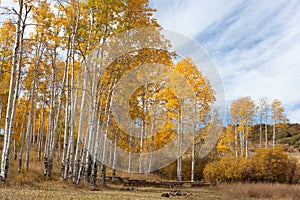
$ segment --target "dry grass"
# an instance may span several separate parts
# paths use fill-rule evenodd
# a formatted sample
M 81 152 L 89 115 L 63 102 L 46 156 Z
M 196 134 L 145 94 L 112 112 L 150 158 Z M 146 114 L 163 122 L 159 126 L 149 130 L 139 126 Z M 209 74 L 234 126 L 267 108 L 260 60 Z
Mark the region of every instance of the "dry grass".
M 26 186 L 20 186 L 0 187 L 0 199 L 121 199 L 119 200 L 128 199 L 139 199 L 143 200 L 150 199 L 162 199 L 160 194 L 174 190 L 179 190 L 185 193 L 191 194 L 191 196 L 170 197 L 173 199 L 198 199 L 202 200 L 207 199 L 223 199 L 227 200 L 240 199 L 288 199 L 293 200 L 300 199 L 300 185 L 263 184 L 244 184 L 240 183 L 199 188 L 177 188 L 173 189 L 159 188 L 136 188 L 138 191 L 120 191 L 121 185 L 112 185 L 108 184 L 107 187 L 99 187 L 95 190 L 93 190 L 81 187 L 76 187 L 70 184 L 67 184 L 60 181 L 56 181 L 52 180 L 39 184 L 39 188 L 34 188 Z
M 259 183 L 255 184 L 241 183 L 238 183 L 234 184 L 223 184 L 218 186 L 212 187 L 209 189 L 229 195 L 230 197 L 237 198 L 248 199 L 246 198 L 263 199 L 286 199 L 299 200 L 300 198 L 300 185 L 275 184 Z
M 113 185 L 109 185 L 104 188 L 97 188 L 97 190 L 86 189 L 82 188 L 77 188 L 71 185 L 63 183 L 59 181 L 50 181 L 47 183 L 45 183 L 38 188 L 26 187 L 21 187 L 15 186 L 0 188 L 0 199 L 110 199 L 129 200 L 134 199 L 143 200 L 162 199 L 161 196 L 163 193 L 167 193 L 173 190 L 179 190 L 184 193 L 191 194 L 190 196 L 179 196 L 171 197 L 171 199 L 197 199 L 201 200 L 232 199 L 230 198 L 218 193 L 202 188 L 193 189 L 181 188 L 174 189 L 158 188 L 136 188 L 136 191 L 122 191 L 119 189 L 123 186 Z
M 171 191 L 171 189 L 151 188 L 137 188 L 137 192 L 131 191 L 120 191 L 122 185 L 115 185 L 109 184 L 104 187 L 99 186 L 100 181 L 98 176 L 98 186 L 93 188 L 89 185 L 85 185 L 83 181 L 78 185 L 73 185 L 72 183 L 61 181 L 59 177 L 60 169 L 60 163 L 55 158 L 53 169 L 53 174 L 52 178 L 45 178 L 43 174 L 43 161 L 37 161 L 37 149 L 35 145 L 31 149 L 30 163 L 28 172 L 24 166 L 19 174 L 17 171 L 18 159 L 15 160 L 11 159 L 9 174 L 8 179 L 4 182 L 0 182 L 0 199 L 123 199 L 160 199 L 162 193 Z M 200 189 L 184 189 L 178 188 L 183 192 L 191 194 L 193 196 L 185 197 L 174 197 L 171 199 L 223 199 L 221 195 L 214 192 Z M 122 173 L 118 173 L 119 176 L 138 179 L 159 180 L 161 178 L 157 175 L 153 174 L 149 176 L 134 174 Z M 106 175 L 111 176 L 111 170 L 109 168 Z M 25 162 L 24 158 L 23 162 Z
M 18 160 L 11 159 L 11 167 L 9 173 L 9 179 L 5 182 L 0 182 L 0 199 L 123 199 L 161 199 L 161 194 L 165 192 L 169 192 L 176 189 L 154 188 L 137 188 L 137 192 L 129 191 L 120 191 L 121 185 L 113 185 L 109 184 L 105 187 L 97 186 L 95 189 L 82 183 L 76 186 L 68 182 L 64 182 L 59 179 L 60 163 L 55 160 L 53 170 L 53 177 L 49 179 L 46 179 L 43 174 L 43 161 L 38 162 L 36 153 L 38 149 L 34 145 L 31 150 L 32 151 L 29 171 L 26 171 L 24 167 L 20 173 L 17 172 L 17 168 Z M 192 194 L 192 196 L 186 197 L 172 197 L 172 199 L 242 199 L 300 199 L 300 185 L 259 184 L 241 184 L 235 184 L 223 185 L 201 188 L 176 188 L 179 190 L 186 193 Z M 149 176 L 124 173 L 122 173 L 118 173 L 119 176 L 139 179 L 158 180 L 162 180 L 156 173 Z M 108 176 L 112 173 L 108 170 Z M 98 186 L 100 181 L 98 180 Z

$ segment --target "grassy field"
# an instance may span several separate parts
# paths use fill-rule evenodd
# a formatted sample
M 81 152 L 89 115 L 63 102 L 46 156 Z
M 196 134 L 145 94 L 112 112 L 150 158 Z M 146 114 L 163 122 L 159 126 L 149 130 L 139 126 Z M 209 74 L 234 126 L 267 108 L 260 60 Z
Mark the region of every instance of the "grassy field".
M 9 174 L 9 179 L 5 182 L 0 182 L 0 199 L 121 199 L 169 199 L 160 197 L 164 193 L 168 193 L 172 190 L 179 190 L 184 193 L 191 194 L 188 196 L 171 196 L 170 199 L 223 199 L 227 200 L 240 199 L 279 199 L 300 200 L 300 185 L 268 184 L 264 183 L 254 184 L 239 183 L 233 184 L 226 184 L 215 186 L 209 186 L 197 188 L 163 188 L 137 187 L 135 191 L 121 191 L 123 184 L 112 184 L 108 183 L 106 187 L 99 186 L 100 179 L 97 180 L 98 186 L 94 188 L 81 182 L 78 186 L 76 186 L 68 182 L 64 182 L 59 179 L 59 172 L 60 166 L 58 162 L 54 162 L 53 178 L 47 180 L 43 175 L 43 167 L 42 163 L 37 161 L 35 157 L 32 157 L 32 161 L 29 172 L 24 169 L 22 169 L 21 173 L 17 173 L 17 167 L 16 169 L 17 160 L 12 160 L 11 166 L 11 170 Z M 124 177 L 129 177 L 139 179 L 145 179 L 145 176 L 136 174 L 126 174 L 120 172 L 118 175 Z M 147 178 L 150 180 L 160 180 L 160 178 L 154 174 Z M 108 174 L 112 174 L 111 173 L 108 169 Z
M 160 196 L 164 193 L 168 193 L 172 190 L 178 190 L 189 195 L 187 196 L 171 196 L 170 199 L 223 199 L 227 200 L 231 199 L 285 199 L 296 200 L 300 199 L 300 185 L 261 184 L 244 184 L 240 183 L 234 184 L 229 184 L 197 188 L 172 188 L 174 189 L 163 188 L 137 187 L 135 191 L 121 191 L 122 185 L 111 185 L 109 184 L 105 187 L 100 187 L 92 189 L 86 189 L 87 187 L 78 187 L 59 181 L 51 181 L 33 186 L 23 185 L 25 186 L 14 186 L 1 183 L 0 188 L 0 199 L 118 199 L 123 200 L 128 199 L 167 199 Z
M 244 183 L 236 183 L 232 184 L 225 184 L 217 186 L 211 187 L 208 189 L 215 191 L 220 194 L 225 194 L 231 198 L 232 199 L 273 199 L 275 200 L 280 199 L 299 200 L 300 198 L 300 185 L 275 184 L 261 183 L 254 184 Z
M 128 199 L 162 199 L 161 195 L 164 193 L 169 193 L 170 191 L 176 189 L 160 188 L 136 188 L 135 187 L 136 191 L 121 191 L 121 185 L 109 185 L 105 188 L 89 189 L 77 188 L 71 185 L 66 184 L 61 182 L 49 182 L 49 183 L 38 186 L 40 187 L 11 186 L 7 187 L 2 185 L 0 189 L 0 199 L 118 199 L 123 200 Z M 185 188 L 178 189 L 182 192 L 186 193 L 190 196 L 172 196 L 171 199 L 224 199 L 224 195 L 218 193 L 212 190 L 208 189 L 200 188 L 196 189 L 192 188 L 189 189 Z M 229 199 L 228 195 L 225 199 Z
M 43 162 L 37 160 L 36 151 L 36 147 L 31 148 L 32 152 L 30 166 L 28 171 L 23 167 L 20 173 L 17 172 L 17 168 L 18 160 L 11 159 L 11 167 L 9 173 L 9 179 L 5 182 L 0 182 L 0 199 L 121 199 L 169 199 L 160 197 L 164 193 L 168 193 L 172 190 L 179 190 L 183 193 L 189 194 L 189 196 L 171 196 L 170 199 L 223 199 L 227 200 L 240 199 L 279 199 L 300 200 L 300 185 L 268 184 L 264 183 L 254 184 L 246 184 L 242 183 L 230 184 L 226 184 L 215 186 L 209 186 L 197 188 L 163 188 L 137 187 L 135 191 L 121 191 L 123 185 L 119 184 L 109 184 L 104 187 L 98 186 L 92 189 L 90 185 L 86 186 L 82 182 L 77 186 L 67 182 L 60 181 L 60 162 L 55 160 L 53 171 L 53 177 L 48 180 L 43 175 Z M 161 180 L 160 176 L 153 174 L 151 174 L 149 178 L 142 175 L 118 172 L 118 176 L 138 179 Z M 298 151 L 290 153 L 295 157 L 300 156 Z M 112 171 L 108 170 L 107 174 L 110 175 Z M 99 177 L 96 184 L 99 185 Z

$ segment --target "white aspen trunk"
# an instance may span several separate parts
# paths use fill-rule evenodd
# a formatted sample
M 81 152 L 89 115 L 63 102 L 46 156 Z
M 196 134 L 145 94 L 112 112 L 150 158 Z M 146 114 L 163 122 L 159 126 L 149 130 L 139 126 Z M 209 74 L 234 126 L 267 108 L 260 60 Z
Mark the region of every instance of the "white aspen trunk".
M 113 166 L 111 164 L 113 156 L 113 147 L 111 144 L 109 148 L 109 153 L 108 166 Z
M 268 148 L 268 128 L 267 125 L 268 127 L 267 122 L 268 120 L 267 113 L 266 111 L 266 116 L 265 121 L 266 119 L 265 126 L 265 148 Z
M 145 126 L 144 128 L 144 119 L 141 125 L 141 129 L 140 140 L 140 147 L 139 162 L 139 173 L 142 173 L 143 159 L 143 144 L 144 130 Z
M 178 122 L 178 152 L 177 167 L 177 180 L 180 181 L 181 181 L 181 172 L 180 168 L 181 160 L 180 145 L 180 138 L 179 140 L 180 136 L 180 122 Z
M 99 94 L 100 80 L 102 72 L 102 62 L 100 62 L 100 65 L 94 64 L 94 78 L 92 88 L 92 95 L 93 105 L 91 109 L 92 109 L 92 123 L 91 121 L 92 128 L 90 134 L 91 134 L 88 149 L 88 154 L 86 158 L 85 175 L 85 180 L 86 182 L 90 182 L 90 178 L 92 175 L 92 179 L 91 183 L 94 187 L 96 185 L 96 181 L 98 170 L 98 166 L 99 160 L 98 156 L 100 153 L 98 149 L 101 149 L 101 142 L 99 145 L 99 140 L 102 140 L 101 132 L 100 117 L 97 115 L 100 113 L 98 113 L 101 107 L 101 102 L 99 102 Z M 97 51 L 97 56 L 98 60 L 100 55 L 100 60 L 102 60 L 104 56 L 104 51 L 105 50 L 101 49 Z M 104 44 L 106 40 L 107 39 L 103 38 L 102 44 Z M 93 25 L 93 21 L 92 19 L 91 26 L 92 27 Z M 100 94 L 102 94 L 104 88 L 102 89 Z M 94 141 L 95 139 L 95 131 L 96 133 L 96 141 Z M 93 154 L 95 155 L 91 155 L 91 152 L 95 153 Z
M 246 126 L 246 136 L 245 145 L 245 149 L 246 153 L 245 151 L 246 157 L 247 160 L 249 156 L 248 143 L 248 132 L 249 134 L 248 127 L 248 123 Z
M 40 127 L 39 129 L 37 143 L 38 141 L 38 161 L 42 160 L 41 159 L 41 152 L 43 141 L 44 134 L 44 130 L 45 114 L 45 110 L 46 104 L 44 101 L 42 108 L 42 118 L 40 122 Z M 45 95 L 44 98 L 45 100 Z
M 119 138 L 119 134 L 120 130 L 118 129 L 116 133 L 114 148 L 113 164 L 112 169 L 113 170 L 112 173 L 112 178 L 111 182 L 115 182 L 116 172 L 117 154 L 118 155 L 117 149 Z
M 177 177 L 178 181 L 182 182 L 182 154 L 181 156 L 182 152 L 181 146 L 182 142 L 182 136 L 183 126 L 182 128 L 183 123 L 182 120 L 183 120 L 182 116 L 183 110 L 183 101 L 181 98 L 180 103 L 180 105 L 181 107 L 178 114 L 179 114 L 178 119 L 179 117 L 178 126 L 178 152 L 177 169 Z
M 243 158 L 244 154 L 244 141 L 245 143 L 244 138 L 244 130 L 242 131 L 240 131 L 240 154 Z
M 128 160 L 128 173 L 131 173 L 131 153 L 132 155 L 131 149 L 130 150 L 129 153 L 128 157 L 129 155 Z M 129 149 L 130 147 L 131 148 L 132 144 L 132 135 L 130 134 L 132 134 L 130 131 L 129 142 Z
M 57 157 L 57 162 L 59 162 L 61 154 L 61 132 L 60 130 L 58 133 L 58 142 L 57 155 L 56 153 Z M 61 131 L 62 128 L 61 122 L 59 125 Z
M 33 110 L 34 94 L 34 87 L 32 83 L 32 87 L 30 97 L 30 108 L 28 121 L 26 133 L 26 148 L 25 163 L 26 169 L 28 172 L 29 168 L 30 150 L 31 140 L 32 124 L 32 120 Z
M 92 113 L 91 121 L 89 127 L 90 127 L 88 133 L 87 132 L 88 136 L 87 146 L 85 146 L 86 150 L 86 156 L 82 158 L 84 159 L 85 157 L 84 175 L 84 179 L 87 184 L 88 182 L 89 184 L 92 173 L 92 154 L 93 148 L 95 137 L 95 131 L 94 118 L 96 118 L 96 110 L 95 113 Z
M 73 94 L 72 90 L 74 89 L 72 85 L 72 87 L 73 89 L 71 89 L 71 109 L 70 128 L 70 132 L 68 140 L 68 147 L 66 155 L 66 165 L 64 175 L 65 178 L 69 173 L 69 180 L 73 182 L 74 180 L 73 171 L 73 167 L 74 149 L 74 136 L 75 122 L 76 114 L 75 109 L 77 105 L 78 91 L 76 90 L 76 94 L 72 95 Z M 73 75 L 75 74 L 72 71 Z M 73 83 L 72 84 L 73 86 Z
M 235 144 L 235 154 L 237 158 L 239 156 L 238 149 L 238 137 L 237 126 L 235 123 L 234 127 L 235 135 L 235 142 L 234 140 Z
M 249 156 L 248 147 L 248 136 L 246 136 L 245 145 L 245 154 L 247 160 Z
M 14 133 L 13 131 L 15 112 L 16 114 L 16 108 L 19 95 L 19 88 L 21 77 L 22 58 L 23 54 L 23 39 L 25 27 L 25 21 L 27 18 L 28 13 L 29 13 L 31 9 L 30 7 L 28 11 L 26 4 L 25 7 L 26 9 L 25 20 L 23 21 L 22 30 L 20 41 L 20 49 L 18 63 L 18 68 L 17 70 L 18 74 L 15 85 L 16 85 L 14 96 L 13 100 L 12 111 L 11 115 L 9 129 L 10 127 L 8 141 L 9 155 L 10 153 L 10 151 L 12 139 Z M 10 159 L 9 157 L 8 159 Z
M 144 111 L 146 111 L 145 107 L 146 107 L 145 99 L 145 95 L 146 95 L 145 91 L 143 91 L 142 96 L 142 102 L 143 110 L 142 117 L 143 115 L 141 127 L 140 142 L 140 152 L 139 156 L 140 154 L 139 161 L 140 161 L 139 166 L 139 173 L 143 173 L 142 172 L 144 157 L 143 149 L 144 147 L 144 140 L 146 125 L 145 118 L 146 112 Z
M 14 157 L 14 160 L 18 159 L 17 158 L 17 153 L 16 140 L 14 136 L 13 141 L 14 142 L 13 144 L 14 146 L 13 151 L 14 155 L 13 153 Z M 18 123 L 16 123 L 16 127 L 18 127 Z
M 71 107 L 70 126 L 70 130 L 68 146 L 66 161 L 65 176 L 66 178 L 69 173 L 69 180 L 72 181 L 73 181 L 74 177 L 74 172 L 73 168 L 74 160 L 74 138 L 75 126 L 76 112 L 78 93 L 78 92 L 77 88 L 75 93 L 75 60 L 74 55 L 75 51 L 73 46 L 74 46 L 73 42 L 71 46 L 71 52 L 74 51 L 72 54 L 72 71 L 71 90 Z M 73 40 L 75 41 L 75 35 L 72 37 L 74 38 Z
M 98 109 L 98 91 L 99 85 L 97 79 L 99 74 L 98 73 L 95 64 L 94 71 L 94 77 L 92 91 L 92 95 L 93 105 L 91 106 L 92 114 L 90 117 L 89 121 L 89 125 L 90 129 L 88 133 L 89 134 L 88 141 L 87 149 L 86 160 L 84 171 L 84 178 L 86 183 L 89 183 L 92 173 L 92 166 L 93 158 L 92 154 L 94 146 L 95 140 L 96 125 Z
M 9 122 L 8 131 L 8 137 L 5 139 L 7 139 L 5 149 L 7 153 L 7 158 L 5 155 L 5 160 L 3 160 L 1 161 L 7 164 L 7 168 L 5 168 L 6 171 L 4 176 L 0 175 L 2 176 L 0 177 L 6 177 L 1 180 L 5 180 L 7 176 L 9 165 L 10 156 L 12 139 L 13 137 L 13 133 L 14 119 L 16 110 L 17 100 L 18 102 L 19 86 L 20 82 L 21 66 L 22 57 L 21 55 L 19 59 L 18 70 L 18 76 L 16 82 L 16 87 L 13 99 L 12 106 L 11 114 Z M 6 152 L 4 151 L 3 151 L 2 154 Z M 21 48 L 22 46 L 22 41 L 21 43 Z M 2 168 L 0 169 L 2 170 Z M 2 173 L 2 171 L 0 172 Z M 22 54 L 22 51 L 21 52 Z M 1 164 L 2 166 L 2 163 Z
M 65 66 L 64 74 L 62 84 L 62 91 L 59 100 L 59 102 L 57 114 L 54 126 L 53 140 L 52 140 L 50 148 L 49 159 L 47 173 L 46 175 L 50 177 L 52 176 L 53 161 L 54 157 L 55 146 L 57 138 L 59 122 L 60 122 L 61 114 L 62 103 L 63 101 L 64 89 L 68 72 L 68 68 L 69 67 Z
M 66 157 L 66 165 L 64 173 L 64 177 L 68 178 L 67 177 L 69 174 L 69 177 L 68 177 L 70 181 L 73 181 L 73 177 L 72 173 L 73 175 L 72 164 L 74 162 L 72 162 L 74 147 L 74 134 L 73 136 L 72 131 L 70 131 L 69 138 L 68 147 Z
M 100 122 L 99 120 L 99 122 L 98 137 L 99 137 L 98 144 L 98 148 L 96 149 L 95 150 L 96 153 L 97 151 L 98 155 L 96 154 L 94 154 L 98 156 L 95 156 L 95 158 L 98 162 L 99 164 L 101 160 L 102 162 L 103 151 L 102 146 L 103 148 L 103 133 L 102 124 Z
M 192 149 L 192 159 L 191 174 L 191 182 L 194 182 L 195 168 L 195 144 L 196 128 L 196 113 L 197 115 L 196 110 L 196 104 L 194 107 L 194 118 L 193 123 L 194 121 L 193 126 L 193 134 Z
M 144 155 L 143 153 L 144 161 L 144 172 L 146 176 L 150 175 L 150 173 L 148 169 L 149 169 L 148 166 L 149 168 L 149 163 L 148 159 L 145 154 L 149 151 L 148 150 L 148 130 L 147 132 L 148 128 L 147 125 L 146 118 L 144 118 L 144 148 L 146 152 Z M 144 115 L 145 117 L 148 113 L 148 109 L 149 99 L 144 97 L 144 103 L 145 101 L 144 108 Z M 147 95 L 148 91 L 148 84 L 146 84 L 145 87 L 145 95 Z
M 38 157 L 38 161 L 40 161 L 40 157 L 38 156 L 40 148 L 39 146 L 40 144 L 39 143 L 40 137 L 40 133 L 41 127 L 42 125 L 40 120 L 39 122 L 37 132 L 37 136 L 36 140 L 38 149 L 37 155 Z
M 89 136 L 89 128 L 91 127 L 88 127 L 88 128 L 85 139 L 84 143 L 83 148 L 80 152 L 80 156 L 79 157 L 80 161 L 79 164 L 79 168 L 75 184 L 78 184 L 80 180 L 82 174 L 83 174 L 86 158 L 85 160 L 87 153 L 87 149 L 86 147 L 88 146 Z
M 33 79 L 32 81 L 30 95 L 31 99 L 30 100 L 30 108 L 28 122 L 26 134 L 26 154 L 25 158 L 26 168 L 27 172 L 29 170 L 29 166 L 30 152 L 31 142 L 35 141 L 34 140 L 33 137 L 35 137 L 35 130 L 34 131 L 33 128 L 35 129 L 35 123 L 34 126 L 33 125 L 33 120 L 35 120 L 36 111 L 35 104 L 35 97 L 36 81 L 37 71 L 39 66 L 41 55 L 42 44 L 40 43 L 37 48 L 36 51 L 35 55 L 36 55 L 34 71 Z
M 80 116 L 78 128 L 78 132 L 77 139 L 75 155 L 74 164 L 73 178 L 74 178 L 73 182 L 76 183 L 78 183 L 80 162 L 80 155 L 82 138 L 83 128 L 83 122 L 85 121 L 86 115 L 86 105 L 85 107 L 86 102 L 86 98 L 88 87 L 88 72 L 89 70 L 87 65 L 85 65 L 84 78 L 82 99 L 81 102 Z M 86 147 L 85 145 L 84 149 Z
M 106 106 L 105 107 L 105 113 L 107 117 L 106 124 L 105 122 L 106 130 L 106 131 L 104 135 L 103 153 L 102 160 L 102 167 L 101 180 L 101 184 L 104 185 L 106 184 L 106 167 L 107 157 L 107 153 L 108 147 L 107 149 L 108 141 L 108 133 L 110 122 L 110 110 L 112 103 L 112 98 L 113 98 L 112 94 L 115 84 L 115 79 L 111 84 L 108 96 L 107 97 L 107 102 L 108 102 Z
M 11 130 L 10 123 L 12 111 L 13 102 L 13 98 L 15 91 L 15 82 L 16 82 L 15 78 L 17 73 L 16 71 L 18 59 L 19 47 L 20 43 L 21 27 L 21 17 L 23 10 L 23 0 L 22 0 L 18 2 L 20 6 L 19 8 L 19 12 L 17 25 L 16 38 L 14 46 L 13 54 L 12 59 L 13 57 L 11 72 L 9 91 L 8 101 L 7 105 L 5 121 L 4 134 L 4 138 L 2 154 L 1 169 L 1 173 L 0 175 L 2 180 L 6 180 L 9 166 L 9 158 L 10 150 L 9 137 L 11 137 L 10 130 Z
M 274 122 L 273 127 L 273 131 L 272 144 L 273 149 L 274 149 L 276 142 L 276 122 Z
M 37 111 L 36 106 L 36 101 L 34 101 L 34 105 L 33 108 L 34 106 L 33 116 L 33 120 L 32 135 L 32 143 L 35 144 L 36 138 L 36 109 Z M 36 88 L 38 87 L 37 85 Z
M 261 109 L 260 114 L 260 124 L 259 131 L 260 133 L 259 138 L 259 142 L 260 140 L 259 146 L 262 147 L 262 121 L 263 115 L 262 117 L 263 114 Z
M 90 98 L 91 104 L 90 109 L 92 113 L 89 117 L 89 122 L 88 126 L 91 128 L 89 128 L 88 137 L 88 144 L 84 147 L 87 149 L 86 156 L 85 160 L 86 158 L 84 169 L 84 179 L 87 184 L 88 182 L 89 184 L 92 173 L 92 164 L 93 160 L 92 155 L 95 137 L 95 133 L 97 124 L 98 100 L 98 91 L 100 83 L 100 71 L 99 66 L 97 63 L 93 63 L 94 67 L 93 68 L 93 77 L 91 89 L 90 94 Z M 90 19 L 89 29 L 89 33 L 88 37 L 90 40 L 90 38 L 92 34 L 92 30 L 94 19 L 92 19 L 91 21 Z M 97 57 L 95 58 L 99 59 L 99 55 L 100 51 L 98 49 L 97 53 Z M 91 12 L 89 18 L 93 18 Z M 89 42 L 87 48 L 89 48 L 90 44 Z M 104 57 L 101 57 L 101 61 L 102 59 Z M 90 56 L 88 59 L 90 60 Z
M 17 25 L 16 32 L 16 38 L 13 51 L 12 58 L 12 64 L 10 81 L 9 92 L 8 100 L 7 105 L 6 116 L 5 121 L 4 138 L 2 154 L 1 167 L 1 172 L 0 174 L 1 180 L 6 180 L 9 168 L 10 153 L 12 134 L 12 127 L 13 123 L 10 122 L 13 121 L 14 114 L 13 113 L 14 99 L 15 101 L 17 100 L 13 98 L 18 92 L 18 84 L 16 84 L 16 67 L 17 69 L 19 51 L 22 33 L 21 32 L 21 24 L 23 12 L 23 0 L 19 0 L 19 8 Z
M 38 65 L 35 65 L 34 74 L 33 80 L 31 88 L 31 92 L 30 97 L 31 95 L 30 104 L 30 110 L 29 114 L 28 123 L 26 134 L 26 158 L 25 156 L 26 169 L 28 172 L 29 168 L 30 150 L 30 149 L 32 138 L 32 133 L 33 135 L 32 126 L 33 116 L 35 108 L 34 105 L 35 107 L 35 89 L 36 77 Z
M 106 133 L 104 135 L 103 152 L 102 161 L 102 165 L 101 180 L 101 185 L 105 185 L 106 181 L 105 178 L 106 180 L 106 161 L 107 149 L 107 145 L 108 135 L 106 130 Z
M 1 125 L 2 117 L 2 113 L 3 103 L 1 99 L 0 100 L 0 131 L 1 129 Z M 0 74 L 0 76 L 1 76 L 1 75 Z
M 62 90 L 59 99 L 57 110 L 56 118 L 54 121 L 54 126 L 53 135 L 52 139 L 50 136 L 49 150 L 48 148 L 49 153 L 47 173 L 43 175 L 45 175 L 51 177 L 52 175 L 53 162 L 54 156 L 55 148 L 58 132 L 58 128 L 61 116 L 61 111 L 63 99 L 64 92 L 65 88 L 66 80 L 68 72 L 68 68 L 69 67 L 65 66 L 63 79 L 62 82 Z M 55 57 L 54 55 L 54 60 L 53 62 L 55 63 L 56 56 Z M 55 56 L 56 54 L 56 49 L 54 49 L 54 50 Z M 53 117 L 55 115 L 54 113 Z M 55 66 L 55 64 L 53 65 Z
M 18 173 L 20 173 L 22 166 L 23 151 L 24 147 L 24 142 L 25 138 L 24 136 L 24 132 L 26 128 L 26 120 L 27 112 L 26 110 L 23 116 L 23 122 L 21 130 L 21 144 L 19 156 L 18 169 Z
M 49 152 L 51 144 L 51 140 L 53 132 L 52 127 L 53 129 L 53 119 L 55 112 L 54 114 L 55 96 L 54 92 L 55 90 L 55 84 L 54 86 L 55 78 L 55 72 L 54 63 L 53 64 L 52 68 L 51 85 L 51 89 L 50 104 L 48 122 L 48 126 L 47 131 L 45 144 L 44 149 L 44 176 L 48 176 L 49 162 Z M 53 58 L 53 62 L 56 62 L 54 60 Z
M 68 129 L 69 119 L 69 91 L 67 91 L 66 98 L 65 110 L 64 127 L 64 135 L 63 148 L 61 164 L 61 173 L 60 171 L 61 179 L 64 180 L 68 177 L 66 177 L 64 172 L 65 172 L 66 159 L 68 144 L 68 135 L 69 127 Z M 68 77 L 67 79 L 67 89 L 68 87 Z
M 149 166 L 148 168 L 149 174 L 152 170 L 152 163 L 153 159 L 154 143 L 154 135 L 155 123 L 156 119 L 155 114 L 156 114 L 154 111 L 153 116 L 151 123 L 151 148 L 152 146 L 150 155 Z
M 69 101 L 70 97 L 69 84 L 69 75 L 68 70 L 70 51 L 70 42 L 68 44 L 67 53 L 67 57 L 65 61 L 65 68 L 67 72 L 66 75 L 66 86 L 65 84 L 66 89 L 66 93 L 65 108 L 64 128 L 64 135 L 63 148 L 61 164 L 61 170 L 60 175 L 62 180 L 65 180 L 66 178 L 65 173 L 66 157 L 68 145 L 68 135 L 69 127 L 68 129 L 69 119 Z M 70 41 L 70 37 L 69 40 Z
M 65 170 L 64 177 L 67 177 L 68 172 L 70 181 L 74 181 L 73 170 L 74 147 L 74 138 L 75 122 L 76 114 L 75 110 L 76 108 L 78 91 L 76 89 L 76 95 L 75 92 L 75 53 L 76 51 L 74 45 L 75 47 L 75 39 L 77 34 L 79 21 L 80 13 L 78 6 L 77 8 L 73 3 L 73 10 L 77 11 L 76 16 L 74 15 L 75 18 L 72 19 L 72 31 L 70 43 L 70 56 L 72 68 L 71 93 L 71 106 L 70 127 L 70 132 L 69 137 L 68 148 L 66 158 L 66 165 Z M 79 1 L 77 1 L 78 5 Z M 78 77 L 80 77 L 79 74 Z
M 192 159 L 191 174 L 191 182 L 194 182 L 195 166 L 195 136 L 193 136 L 192 149 Z
M 16 143 L 16 139 L 14 137 L 14 160 L 18 159 L 17 158 L 17 150 Z
M 94 186 L 96 185 L 98 170 L 100 158 L 101 147 L 102 143 L 102 133 L 101 128 L 100 118 L 98 118 L 97 132 L 96 141 L 96 145 L 94 151 L 93 165 L 92 176 L 91 185 Z
M 106 126 L 106 131 L 104 135 L 103 152 L 102 160 L 102 164 L 101 181 L 101 185 L 105 185 L 106 183 L 106 164 L 107 160 L 108 140 L 108 132 L 110 120 L 110 112 L 108 107 L 110 106 L 108 105 L 106 105 L 106 111 L 108 111 L 104 113 L 107 113 L 107 120 L 105 124 Z M 110 103 L 111 105 L 112 101 L 112 99 Z
M 63 178 L 64 176 L 65 180 L 68 176 L 69 174 L 69 180 L 72 181 L 73 181 L 73 177 L 72 162 L 73 158 L 74 144 L 74 127 L 75 115 L 73 109 L 73 105 L 71 102 L 71 110 L 70 129 L 70 133 L 68 139 L 68 146 L 66 156 L 65 169 Z
M 192 150 L 192 159 L 191 174 L 191 182 L 194 182 L 195 170 L 195 138 L 193 135 Z

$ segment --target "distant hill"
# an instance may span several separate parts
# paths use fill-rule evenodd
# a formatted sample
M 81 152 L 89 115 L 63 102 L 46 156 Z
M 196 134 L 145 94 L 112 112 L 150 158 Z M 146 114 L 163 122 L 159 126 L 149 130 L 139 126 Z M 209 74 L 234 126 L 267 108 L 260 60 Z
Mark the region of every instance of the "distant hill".
M 277 144 L 280 144 L 292 146 L 294 148 L 299 150 L 300 152 L 300 124 L 296 123 L 294 124 L 287 124 L 284 128 L 280 128 L 276 129 L 276 140 Z M 259 134 L 260 126 L 259 124 L 254 126 L 254 130 L 252 136 L 250 136 L 250 138 L 253 144 L 254 143 L 259 144 Z M 268 139 L 271 145 L 273 133 L 273 127 L 269 125 L 267 126 L 268 132 Z M 264 123 L 262 127 L 263 134 L 262 135 L 263 139 L 263 143 L 264 145 L 265 137 L 264 138 L 265 131 L 265 125 Z

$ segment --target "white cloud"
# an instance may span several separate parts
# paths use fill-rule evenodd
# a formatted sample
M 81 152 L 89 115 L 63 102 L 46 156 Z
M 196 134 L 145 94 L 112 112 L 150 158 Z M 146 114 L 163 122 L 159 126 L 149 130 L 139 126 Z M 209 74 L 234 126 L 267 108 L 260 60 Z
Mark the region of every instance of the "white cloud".
M 288 116 L 292 122 L 300 122 L 300 92 L 298 92 L 300 84 L 300 28 L 299 24 L 300 18 L 300 1 L 294 1 L 289 2 L 283 1 L 231 1 L 230 5 L 227 1 L 195 1 L 189 0 L 185 1 L 157 0 L 153 0 L 154 5 L 158 10 L 157 16 L 159 22 L 163 27 L 172 29 L 192 37 L 203 45 L 215 63 L 223 79 L 227 99 L 230 100 L 243 96 L 248 95 L 256 99 L 262 96 L 266 96 L 270 99 L 281 99 L 286 108 Z
M 223 16 L 227 12 L 237 5 L 239 1 L 223 1 L 201 0 L 152 0 L 151 4 L 158 10 L 155 16 L 158 20 L 158 21 L 164 28 L 171 29 L 180 33 L 182 33 L 188 36 L 193 37 L 199 33 L 202 30 L 208 26 L 213 22 Z

